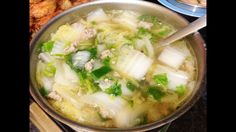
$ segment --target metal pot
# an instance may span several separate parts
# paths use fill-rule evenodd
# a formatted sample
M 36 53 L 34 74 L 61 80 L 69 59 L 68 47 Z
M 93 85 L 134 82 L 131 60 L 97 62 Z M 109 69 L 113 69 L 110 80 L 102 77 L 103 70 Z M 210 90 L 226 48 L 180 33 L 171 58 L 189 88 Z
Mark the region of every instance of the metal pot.
M 81 131 L 141 131 L 145 131 L 157 128 L 162 126 L 176 119 L 182 115 L 188 110 L 192 107 L 199 98 L 203 89 L 204 89 L 203 83 L 206 69 L 206 53 L 205 44 L 201 36 L 198 32 L 188 36 L 187 38 L 191 45 L 197 59 L 197 65 L 198 69 L 197 76 L 197 82 L 195 87 L 190 97 L 185 101 L 183 105 L 174 112 L 166 117 L 160 120 L 142 126 L 138 126 L 130 128 L 108 128 L 92 126 L 81 124 L 71 120 L 65 117 L 53 109 L 47 101 L 40 94 L 38 90 L 38 85 L 36 81 L 36 63 L 38 59 L 37 57 L 39 52 L 38 52 L 37 48 L 41 42 L 47 41 L 50 37 L 50 34 L 56 31 L 59 26 L 68 23 L 72 23 L 78 20 L 79 16 L 85 15 L 89 12 L 98 8 L 109 9 L 114 9 L 131 10 L 139 12 L 143 14 L 148 14 L 157 16 L 159 19 L 172 25 L 178 29 L 187 25 L 188 21 L 176 13 L 159 5 L 153 3 L 142 1 L 127 1 L 115 0 L 109 1 L 106 0 L 102 1 L 96 1 L 84 4 L 70 9 L 62 13 L 54 18 L 38 32 L 31 42 L 30 63 L 30 73 L 31 85 L 30 92 L 35 100 L 43 109 L 45 111 L 54 118 L 68 125 Z

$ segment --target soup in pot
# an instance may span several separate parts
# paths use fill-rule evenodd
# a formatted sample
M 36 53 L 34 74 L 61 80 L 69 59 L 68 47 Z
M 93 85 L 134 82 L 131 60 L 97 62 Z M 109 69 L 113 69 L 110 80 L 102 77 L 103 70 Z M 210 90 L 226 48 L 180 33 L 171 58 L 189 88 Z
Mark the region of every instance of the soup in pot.
M 195 57 L 187 40 L 180 40 L 168 46 L 157 49 L 155 48 L 160 40 L 172 34 L 176 29 L 167 23 L 162 22 L 158 17 L 126 10 L 104 10 L 99 8 L 80 18 L 77 22 L 69 24 L 61 25 L 56 32 L 52 33 L 49 40 L 41 44 L 37 62 L 36 79 L 39 86 L 39 91 L 49 102 L 55 109 L 66 117 L 79 123 L 104 127 L 109 127 L 124 128 L 142 125 L 159 120 L 167 116 L 176 110 L 188 97 L 191 93 L 195 85 L 197 68 Z

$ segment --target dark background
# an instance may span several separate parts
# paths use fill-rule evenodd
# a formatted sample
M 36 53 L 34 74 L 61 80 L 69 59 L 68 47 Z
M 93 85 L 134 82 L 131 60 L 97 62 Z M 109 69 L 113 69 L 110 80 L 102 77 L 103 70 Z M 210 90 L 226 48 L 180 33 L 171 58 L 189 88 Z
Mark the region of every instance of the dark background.
M 191 109 L 182 116 L 177 119 L 171 123 L 170 128 L 169 126 L 168 132 L 206 132 L 207 130 L 207 119 L 206 121 L 207 115 L 207 93 L 206 88 L 205 88 L 201 97 Z M 205 41 L 208 38 L 206 38 L 206 28 L 204 28 L 200 30 L 199 31 Z M 197 18 L 180 14 L 181 15 L 186 18 L 189 22 L 191 22 L 197 19 Z M 38 132 L 37 128 L 30 122 L 30 132 Z M 64 131 L 74 131 L 72 130 L 66 126 L 63 125 L 58 122 L 57 121 Z M 156 0 L 146 0 L 148 1 L 156 3 L 162 5 Z M 156 131 L 158 130 L 153 130 L 153 132 Z M 205 42 L 206 44 L 207 46 L 207 43 Z M 206 81 L 205 82 L 206 84 Z

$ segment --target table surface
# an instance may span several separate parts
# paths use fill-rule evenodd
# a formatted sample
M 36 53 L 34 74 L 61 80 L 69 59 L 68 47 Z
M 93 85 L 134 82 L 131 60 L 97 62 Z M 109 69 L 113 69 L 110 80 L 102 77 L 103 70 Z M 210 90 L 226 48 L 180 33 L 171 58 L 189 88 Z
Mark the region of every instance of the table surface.
M 191 109 L 183 115 L 171 123 L 170 128 L 169 126 L 168 132 L 206 132 L 207 130 L 207 124 L 206 120 L 207 112 L 207 93 L 206 88 L 205 88 L 201 97 Z M 204 28 L 200 30 L 199 31 L 205 41 L 206 39 L 206 28 Z M 30 132 L 39 132 L 37 128 L 30 122 Z M 66 131 L 71 132 L 72 130 L 68 127 L 58 122 L 57 121 L 64 131 Z M 184 17 L 190 22 L 191 22 L 197 19 L 197 18 L 184 15 L 180 14 Z M 156 3 L 162 5 L 156 0 L 147 0 Z

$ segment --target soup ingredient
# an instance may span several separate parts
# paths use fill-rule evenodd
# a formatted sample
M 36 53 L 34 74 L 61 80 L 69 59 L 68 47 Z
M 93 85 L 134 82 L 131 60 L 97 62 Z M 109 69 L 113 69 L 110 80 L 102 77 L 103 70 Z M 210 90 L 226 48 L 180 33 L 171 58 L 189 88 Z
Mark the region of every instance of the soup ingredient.
M 89 13 L 87 17 L 87 21 L 91 22 L 95 21 L 96 22 L 107 21 L 109 18 L 105 13 L 103 10 L 103 9 L 100 8 L 96 10 Z
M 75 107 L 78 109 L 79 107 L 80 109 L 82 105 L 79 100 L 79 95 L 78 97 L 75 93 L 68 89 L 68 87 L 57 83 L 55 83 L 53 87 L 54 90 L 65 100 L 69 102 Z
M 36 75 L 36 79 L 39 84 L 43 87 L 44 87 L 45 90 L 50 91 L 51 91 L 52 87 L 52 86 L 54 82 L 53 78 L 51 76 L 47 76 L 47 73 L 45 76 L 45 72 L 47 65 L 48 64 L 41 62 L 43 61 L 39 61 L 37 64 Z
M 166 47 L 162 52 L 158 58 L 158 60 L 159 60 L 164 63 L 174 68 L 178 69 L 185 59 L 186 57 L 186 55 L 174 48 L 170 47 Z
M 77 85 L 81 82 L 80 81 L 75 71 L 73 71 L 70 67 L 70 66 L 63 62 L 58 62 L 56 66 L 56 70 L 55 79 L 54 77 L 55 82 L 62 85 L 67 86 L 71 88 L 74 88 L 79 86 Z
M 121 85 L 116 82 L 117 83 L 114 83 L 111 87 L 106 89 L 105 92 L 112 95 L 117 96 L 118 96 L 122 94 Z
M 160 65 L 158 65 L 155 70 L 154 75 L 161 74 L 166 74 L 168 79 L 168 88 L 172 90 L 176 90 L 176 87 L 179 85 L 186 85 L 188 81 L 188 74 L 183 71 L 176 71 L 168 67 Z
M 64 49 L 65 45 L 65 44 L 61 42 L 57 41 L 54 43 L 54 45 L 50 53 L 52 55 L 58 56 L 62 56 L 65 55 L 65 49 L 64 51 L 65 47 Z
M 67 24 L 59 27 L 59 28 L 56 33 L 52 34 L 52 40 L 54 41 L 58 41 L 64 43 L 68 43 L 68 44 L 73 42 L 77 40 L 78 38 L 79 40 L 79 36 L 82 36 L 82 32 L 83 33 L 85 29 L 83 25 L 81 24 L 77 24 L 77 23 L 73 25 L 74 26 Z
M 136 45 L 135 45 L 137 49 L 142 51 L 148 55 L 148 57 L 153 58 L 154 58 L 154 49 L 150 41 L 150 38 L 149 38 L 146 36 L 141 39 L 137 39 L 136 41 Z
M 140 21 L 138 24 L 138 27 L 141 27 L 147 29 L 152 29 L 150 28 L 154 25 L 151 23 L 149 23 L 144 21 Z
M 60 101 L 62 101 L 62 97 L 59 95 L 54 91 L 50 92 L 47 96 L 48 97 L 55 100 Z
M 43 72 L 45 76 L 50 77 L 54 76 L 56 72 L 56 68 L 52 63 L 48 63 L 45 68 L 44 72 Z
M 38 57 L 40 59 L 44 62 L 47 63 L 52 62 L 54 59 L 52 56 L 51 57 L 49 53 L 40 53 Z
M 102 67 L 93 71 L 92 70 L 92 75 L 97 79 L 98 79 L 111 71 L 113 70 L 108 66 L 102 66 Z
M 86 51 L 78 51 L 77 53 L 72 56 L 72 62 L 74 67 L 77 68 L 81 69 L 85 67 L 84 66 L 89 60 L 91 55 L 90 52 Z
M 125 11 L 120 14 L 120 15 L 113 19 L 114 21 L 120 24 L 125 27 L 131 29 L 129 30 L 135 31 L 138 25 L 138 21 L 137 17 L 138 19 L 138 14 L 137 14 L 134 12 Z
M 46 97 L 47 96 L 49 92 L 44 88 L 42 87 L 43 88 L 39 88 L 39 91 L 42 96 Z
M 116 68 L 121 72 L 126 74 L 138 80 L 141 80 L 147 72 L 153 61 L 153 60 L 149 58 L 145 55 L 139 51 L 131 49 L 127 51 L 129 53 L 121 53 L 121 56 L 119 56 L 118 61 L 116 64 Z
M 160 86 L 165 87 L 168 85 L 168 81 L 167 74 L 165 73 L 161 74 L 158 74 L 153 77 L 153 78 L 155 82 L 156 83 Z
M 136 87 L 132 82 L 128 81 L 126 84 L 126 86 L 129 90 L 133 91 L 137 88 Z
M 184 85 L 180 85 L 176 87 L 176 92 L 177 92 L 179 96 L 183 96 L 186 92 L 186 87 Z
M 49 41 L 45 43 L 43 43 L 42 48 L 42 52 L 51 52 L 54 45 L 54 41 Z
M 156 16 L 152 16 L 147 14 L 144 14 L 138 17 L 139 20 L 151 23 L 156 24 L 158 22 L 159 22 L 157 17 Z
M 165 93 L 161 91 L 158 87 L 152 86 L 148 88 L 147 93 L 150 95 L 156 100 L 160 101 L 161 99 L 165 94 Z

